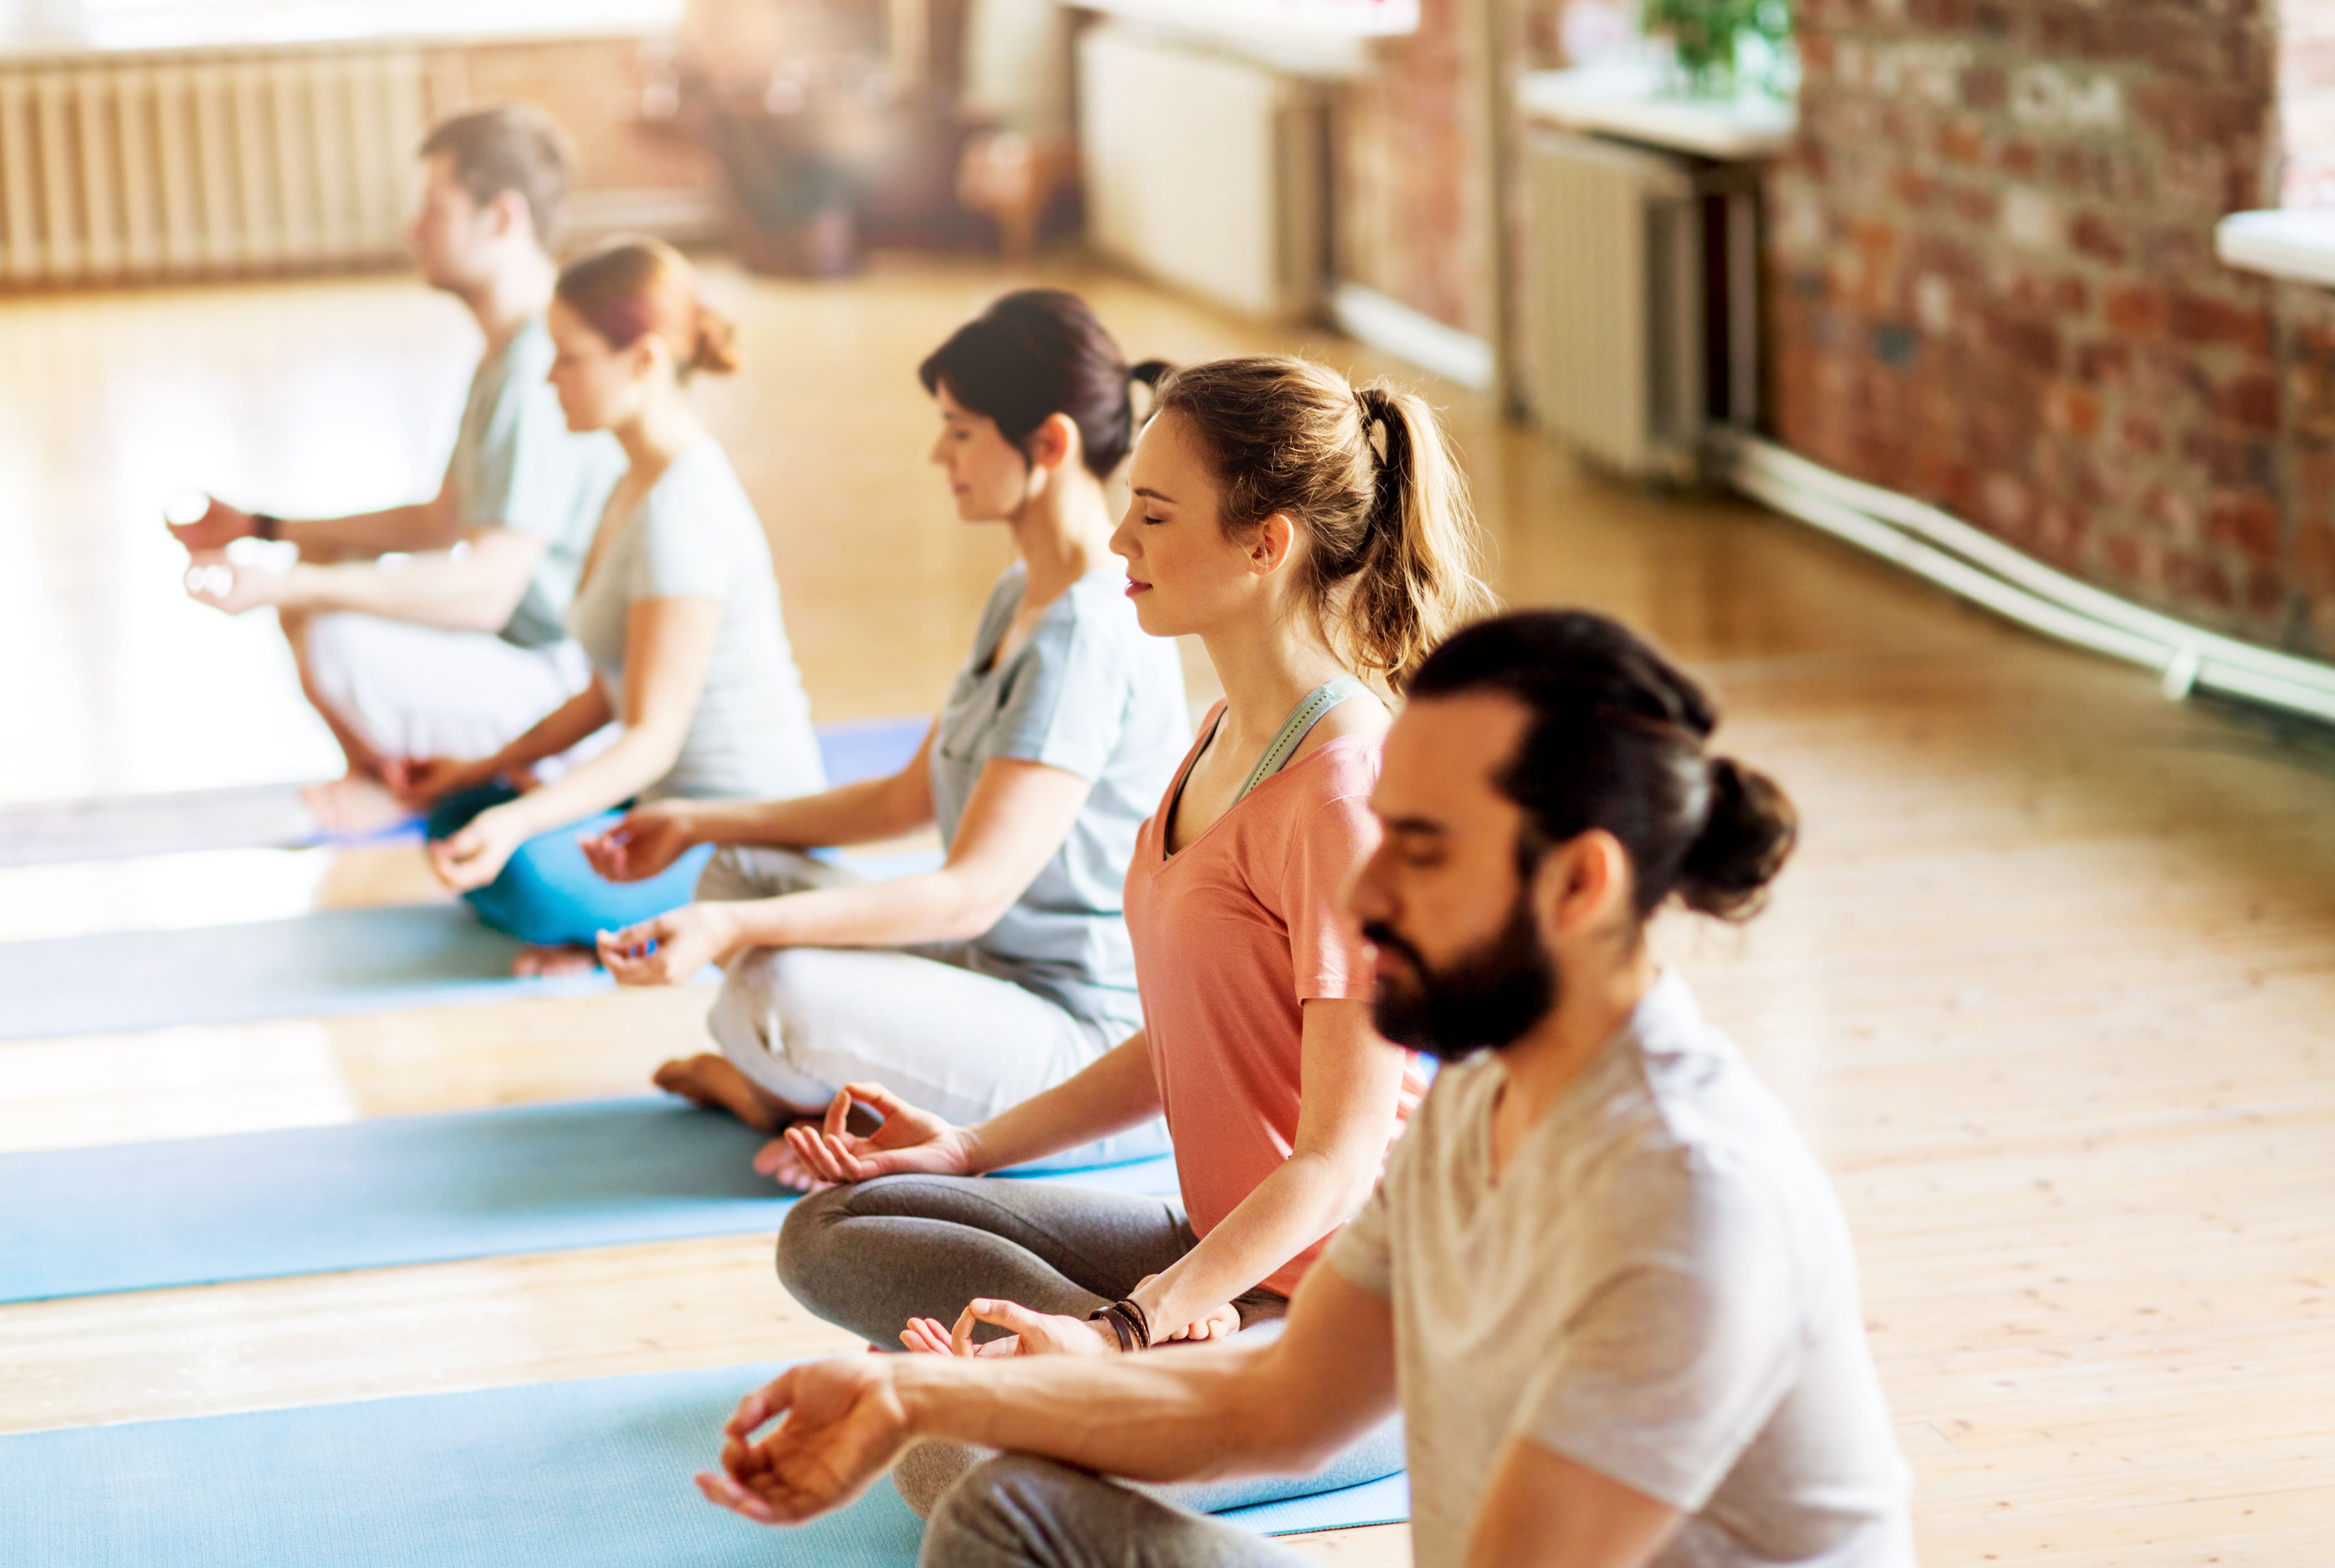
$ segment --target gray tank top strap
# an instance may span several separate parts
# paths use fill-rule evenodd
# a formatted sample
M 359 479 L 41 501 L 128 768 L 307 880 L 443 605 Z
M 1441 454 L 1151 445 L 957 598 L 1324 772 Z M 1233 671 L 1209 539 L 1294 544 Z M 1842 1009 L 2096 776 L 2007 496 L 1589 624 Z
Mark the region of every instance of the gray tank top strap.
M 1369 690 L 1363 682 L 1351 675 L 1338 677 L 1311 692 L 1290 714 L 1259 760 L 1240 792 L 1241 799 L 1284 767 L 1322 717 L 1336 706 Z

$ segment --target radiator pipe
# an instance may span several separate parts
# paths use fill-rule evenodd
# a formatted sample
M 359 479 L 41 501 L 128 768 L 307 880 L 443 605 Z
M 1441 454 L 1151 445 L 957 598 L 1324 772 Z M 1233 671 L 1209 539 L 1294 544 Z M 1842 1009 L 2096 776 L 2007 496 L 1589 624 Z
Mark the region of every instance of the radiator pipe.
M 1736 489 L 1774 508 L 1904 567 L 1957 595 L 2039 633 L 2153 670 L 2170 700 L 2182 700 L 2197 687 L 2335 722 L 2335 667 L 2202 630 L 2077 581 L 1926 503 L 1844 476 L 1756 437 L 1730 433 L 1720 439 L 1720 469 Z

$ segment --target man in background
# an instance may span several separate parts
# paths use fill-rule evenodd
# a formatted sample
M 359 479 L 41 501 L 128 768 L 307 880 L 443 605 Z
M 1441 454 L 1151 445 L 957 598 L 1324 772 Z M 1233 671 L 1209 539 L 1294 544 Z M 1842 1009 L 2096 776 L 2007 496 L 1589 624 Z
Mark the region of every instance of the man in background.
M 574 171 L 567 139 L 543 111 L 518 104 L 466 110 L 441 121 L 421 143 L 422 188 L 408 235 L 422 280 L 466 305 L 486 339 L 440 490 L 431 499 L 372 512 L 300 520 L 247 511 L 215 498 L 199 520 L 171 528 L 199 566 L 226 567 L 225 547 L 241 537 L 282 539 L 298 546 L 298 564 L 281 569 L 247 561 L 190 578 L 192 595 L 231 614 L 274 605 L 295 656 L 305 693 L 334 734 L 347 760 L 346 777 L 307 792 L 307 804 L 326 830 L 364 832 L 401 819 L 408 810 L 388 786 L 397 764 L 411 758 L 489 756 L 580 691 L 589 669 L 562 624 L 606 495 L 624 462 L 606 433 L 572 434 L 546 378 L 555 353 L 544 320 L 557 273 L 550 250 Z

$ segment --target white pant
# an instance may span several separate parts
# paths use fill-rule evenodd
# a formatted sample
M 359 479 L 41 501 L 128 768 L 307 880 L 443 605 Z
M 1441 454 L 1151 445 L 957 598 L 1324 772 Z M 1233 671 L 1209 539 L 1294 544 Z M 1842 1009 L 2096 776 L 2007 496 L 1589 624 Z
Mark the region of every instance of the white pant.
M 583 690 L 592 674 L 586 655 L 572 641 L 537 649 L 518 647 L 491 634 L 440 629 L 352 613 L 315 615 L 306 624 L 304 649 L 313 687 L 335 717 L 383 759 L 444 757 L 469 760 L 492 755 Z
M 733 961 L 708 1019 L 710 1030 L 727 1058 L 765 1091 L 800 1112 L 816 1114 L 845 1083 L 872 1081 L 960 1126 L 985 1119 L 1072 1077 L 1132 1032 L 1125 1025 L 1083 1019 L 1032 990 L 965 968 L 965 944 L 944 944 L 900 949 L 751 949 Z M 718 852 L 698 884 L 701 902 L 761 898 L 858 881 L 857 874 L 788 850 L 732 847 Z M 1166 1152 L 1163 1128 L 1156 1121 L 1036 1166 L 1100 1164 Z

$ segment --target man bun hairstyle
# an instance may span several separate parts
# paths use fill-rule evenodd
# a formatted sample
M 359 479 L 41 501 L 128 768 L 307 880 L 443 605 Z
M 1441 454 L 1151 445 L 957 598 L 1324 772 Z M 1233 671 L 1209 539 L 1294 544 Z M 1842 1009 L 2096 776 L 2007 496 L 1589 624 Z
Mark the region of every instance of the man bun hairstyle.
M 525 201 L 538 244 L 549 250 L 557 237 L 576 161 L 571 140 L 546 111 L 531 104 L 514 102 L 459 111 L 441 119 L 428 132 L 419 150 L 422 159 L 449 154 L 454 178 L 476 203 L 486 206 L 506 192 L 517 192 Z
M 1633 865 L 1635 914 L 1644 920 L 1674 894 L 1686 908 L 1731 921 L 1754 915 L 1797 842 L 1797 813 L 1781 789 L 1763 774 L 1707 749 L 1719 717 L 1702 689 L 1633 633 L 1608 617 L 1576 609 L 1515 612 L 1476 624 L 1452 636 L 1426 660 L 1410 687 L 1414 700 L 1494 692 L 1516 699 L 1531 713 L 1524 736 L 1497 782 L 1527 816 L 1518 857 L 1527 873 L 1547 848 L 1594 828 L 1613 834 Z
M 1165 361 L 1152 360 L 1129 367 L 1117 344 L 1085 301 L 1066 290 L 1032 287 L 1003 295 L 921 362 L 917 374 L 927 393 L 935 396 L 944 384 L 960 405 L 995 422 L 1003 438 L 1028 455 L 1032 436 L 1054 413 L 1065 414 L 1079 430 L 1084 467 L 1099 479 L 1115 473 L 1131 449 L 1134 427 L 1133 386 L 1155 387 L 1169 369 Z
M 1480 537 L 1455 459 L 1432 410 L 1423 398 L 1378 380 L 1358 389 L 1335 371 L 1300 358 L 1261 356 L 1215 361 L 1177 370 L 1158 388 L 1155 417 L 1173 414 L 1197 440 L 1221 487 L 1224 528 L 1236 537 L 1278 512 L 1290 518 L 1310 540 L 1304 590 L 1309 608 L 1350 666 L 1400 692 L 1429 652 L 1450 628 L 1496 603 L 1479 577 Z
M 614 348 L 621 350 L 653 334 L 666 342 L 679 377 L 684 381 L 698 372 L 734 373 L 742 363 L 734 324 L 702 301 L 694 269 L 681 254 L 664 242 L 651 238 L 618 238 L 582 253 L 562 267 L 554 294 Z

